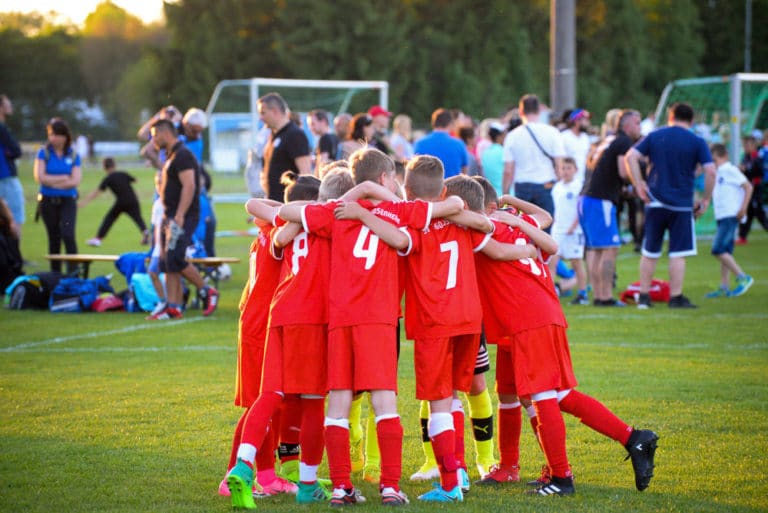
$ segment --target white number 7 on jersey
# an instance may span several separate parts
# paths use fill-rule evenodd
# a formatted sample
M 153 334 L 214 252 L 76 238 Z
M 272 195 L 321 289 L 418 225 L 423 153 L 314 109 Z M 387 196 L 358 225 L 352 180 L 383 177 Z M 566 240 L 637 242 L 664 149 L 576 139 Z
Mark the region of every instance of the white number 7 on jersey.
M 370 229 L 366 225 L 362 225 L 353 249 L 353 256 L 357 258 L 361 258 L 365 259 L 365 270 L 371 269 L 375 263 L 379 239 L 377 235 L 370 233 Z M 366 240 L 369 239 L 368 242 L 366 248 Z
M 457 272 L 459 253 L 458 242 L 454 240 L 446 242 L 440 244 L 440 253 L 449 252 L 449 270 L 446 285 L 446 290 L 452 289 L 456 286 L 457 278 Z

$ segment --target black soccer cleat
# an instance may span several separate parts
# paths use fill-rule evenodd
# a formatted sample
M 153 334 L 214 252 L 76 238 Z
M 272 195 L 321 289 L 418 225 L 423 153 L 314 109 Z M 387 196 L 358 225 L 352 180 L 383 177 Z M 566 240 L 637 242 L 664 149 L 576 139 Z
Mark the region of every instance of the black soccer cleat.
M 573 479 L 572 477 L 561 477 L 551 476 L 549 482 L 542 484 L 534 489 L 527 490 L 525 493 L 530 495 L 545 496 L 550 496 L 554 495 L 561 496 L 569 496 L 575 494 L 575 489 Z
M 648 487 L 653 476 L 655 451 L 657 447 L 658 435 L 652 431 L 648 430 L 633 430 L 625 447 L 629 453 L 625 459 L 631 459 L 635 477 L 636 487 L 638 491 L 643 491 Z

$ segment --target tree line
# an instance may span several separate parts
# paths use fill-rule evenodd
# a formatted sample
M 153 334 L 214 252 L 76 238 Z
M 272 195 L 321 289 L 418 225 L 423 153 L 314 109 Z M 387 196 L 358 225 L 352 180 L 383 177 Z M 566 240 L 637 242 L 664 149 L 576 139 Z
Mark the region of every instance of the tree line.
M 0 92 L 10 95 L 18 111 L 8 122 L 21 139 L 40 139 L 46 120 L 56 114 L 71 120 L 74 130 L 103 138 L 134 138 L 136 127 L 162 104 L 205 107 L 216 82 L 225 79 L 260 77 L 361 80 L 387 80 L 390 84 L 390 110 L 409 113 L 418 125 L 424 126 L 436 106 L 459 108 L 476 118 L 495 116 L 526 92 L 536 92 L 546 101 L 549 89 L 549 0 L 395 0 L 384 2 L 345 0 L 181 0 L 165 4 L 166 23 L 148 25 L 109 1 L 99 4 L 81 27 L 54 23 L 44 14 L 0 13 Z M 600 115 L 615 106 L 630 106 L 645 111 L 653 108 L 665 84 L 677 78 L 735 73 L 744 70 L 744 4 L 737 0 L 578 0 L 577 5 L 577 105 Z M 768 60 L 768 0 L 753 0 L 752 67 L 764 67 Z M 94 105 L 103 112 L 103 120 L 94 114 Z

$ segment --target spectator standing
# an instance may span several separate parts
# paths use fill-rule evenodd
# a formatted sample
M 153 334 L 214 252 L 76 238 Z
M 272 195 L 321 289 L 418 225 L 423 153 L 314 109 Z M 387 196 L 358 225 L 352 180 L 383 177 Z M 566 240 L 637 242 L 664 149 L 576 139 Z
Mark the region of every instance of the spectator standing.
M 68 255 L 78 253 L 75 235 L 75 230 L 77 207 L 77 189 L 82 179 L 80 158 L 72 147 L 72 136 L 68 125 L 61 118 L 52 118 L 47 125 L 48 143 L 38 151 L 34 165 L 34 175 L 36 182 L 40 184 L 38 209 L 46 228 L 48 239 L 48 254 L 60 254 L 62 242 Z M 61 261 L 51 261 L 51 271 L 61 272 Z M 67 273 L 75 272 L 77 266 L 68 261 L 67 266 Z
M 20 252 L 19 243 L 14 219 L 4 199 L 0 198 L 0 298 L 2 298 L 5 290 L 13 281 L 17 277 L 23 274 L 23 259 Z
M 348 131 L 344 139 L 339 146 L 339 160 L 347 160 L 355 151 L 369 146 L 369 144 L 374 134 L 374 128 L 371 116 L 366 113 L 361 112 L 354 115 L 348 126 Z
M 390 138 L 390 144 L 393 151 L 395 160 L 403 162 L 411 159 L 414 155 L 414 150 L 412 142 L 412 119 L 408 116 L 404 114 L 398 114 L 393 121 L 393 132 Z
M 586 165 L 591 147 L 591 143 L 589 135 L 591 117 L 589 112 L 583 109 L 578 108 L 570 112 L 566 120 L 566 124 L 567 128 L 561 132 L 566 155 L 574 159 L 577 167 L 577 173 L 574 179 L 577 183 L 584 183 L 586 171 Z
M 25 210 L 23 190 L 21 183 L 18 178 L 15 160 L 21 157 L 22 152 L 19 144 L 8 129 L 6 122 L 7 117 L 13 114 L 13 106 L 9 98 L 5 94 L 0 94 L 0 198 L 4 199 L 13 217 L 15 235 L 17 239 L 21 238 L 22 226 L 25 220 Z
M 336 159 L 339 143 L 339 138 L 331 130 L 329 117 L 327 112 L 319 109 L 314 109 L 308 114 L 307 119 L 309 128 L 313 135 L 318 138 L 314 161 L 315 176 L 319 176 L 319 171 L 322 166 Z
M 768 219 L 763 208 L 763 162 L 758 153 L 758 143 L 755 137 L 751 135 L 743 138 L 743 143 L 744 155 L 739 166 L 741 170 L 752 184 L 753 189 L 746 215 L 746 219 L 739 225 L 739 236 L 737 244 L 746 244 L 753 220 L 756 218 L 767 232 L 768 230 Z
M 720 287 L 716 290 L 707 294 L 707 298 L 738 296 L 744 294 L 754 282 L 753 278 L 745 273 L 733 257 L 735 232 L 740 219 L 745 216 L 748 208 L 753 187 L 741 171 L 735 166 L 729 162 L 727 149 L 721 144 L 716 144 L 710 149 L 717 168 L 716 182 L 713 191 L 713 204 L 717 226 L 717 231 L 712 246 L 712 255 L 720 261 Z M 736 287 L 730 291 L 730 273 L 736 278 Z
M 482 171 L 480 163 L 475 153 L 476 145 L 476 135 L 475 128 L 471 126 L 465 126 L 458 129 L 459 140 L 460 138 L 465 145 L 468 156 L 467 175 L 470 176 L 482 176 Z
M 496 191 L 498 196 L 502 197 L 504 167 L 503 156 L 503 148 L 502 144 L 506 134 L 504 125 L 495 121 L 489 124 L 488 134 L 491 144 L 481 155 L 481 162 L 484 176 L 486 177 Z
M 504 141 L 504 173 L 503 192 L 507 194 L 512 186 L 516 197 L 539 206 L 552 215 L 554 211 L 551 190 L 558 177 L 562 158 L 566 155 L 561 134 L 553 127 L 540 121 L 541 107 L 538 97 L 532 94 L 526 94 L 519 100 L 519 108 L 523 124 L 508 133 Z
M 469 162 L 467 149 L 462 141 L 450 135 L 453 125 L 454 117 L 448 109 L 439 108 L 432 113 L 431 122 L 432 132 L 416 142 L 414 149 L 415 155 L 428 155 L 436 157 L 443 163 L 446 179 L 459 174 L 466 174 Z
M 655 111 L 650 111 L 642 121 L 640 126 L 641 132 L 641 136 L 646 136 L 656 128 L 655 119 Z
M 598 306 L 621 306 L 622 304 L 613 298 L 613 284 L 616 258 L 621 242 L 616 212 L 620 200 L 624 181 L 628 176 L 623 157 L 640 136 L 640 115 L 637 111 L 624 110 L 619 118 L 619 129 L 612 141 L 597 157 L 596 165 L 585 185 L 580 203 L 579 214 L 585 237 L 587 271 L 593 290 L 593 305 Z
M 695 308 L 688 298 L 682 294 L 685 271 L 685 257 L 697 255 L 694 221 L 694 214 L 701 217 L 709 206 L 715 179 L 715 167 L 706 143 L 690 130 L 694 117 L 693 107 L 684 103 L 679 103 L 670 108 L 668 126 L 655 130 L 629 150 L 626 157 L 631 173 L 630 177 L 639 196 L 645 203 L 645 232 L 640 263 L 640 288 L 637 297 L 637 308 L 646 309 L 651 306 L 649 293 L 652 277 L 661 254 L 665 231 L 669 233 L 669 246 L 670 308 Z M 704 167 L 705 185 L 701 200 L 694 207 L 694 179 L 698 164 Z M 644 156 L 648 157 L 650 163 L 647 181 L 642 178 L 639 161 Z
M 392 155 L 393 153 L 390 145 L 388 133 L 389 127 L 389 119 L 393 114 L 380 105 L 374 105 L 368 111 L 368 115 L 373 119 L 374 133 L 369 145 L 378 149 L 388 155 Z
M 149 244 L 150 234 L 142 217 L 139 201 L 132 185 L 136 180 L 133 176 L 123 171 L 117 171 L 114 158 L 108 157 L 103 160 L 103 168 L 107 175 L 101 182 L 98 188 L 89 194 L 85 199 L 78 203 L 78 208 L 83 208 L 104 191 L 110 189 L 115 197 L 115 202 L 106 214 L 99 228 L 95 237 L 87 241 L 88 245 L 97 247 L 101 245 L 103 239 L 107 234 L 113 224 L 122 213 L 126 213 L 134 222 L 142 233 L 141 245 Z
M 288 106 L 284 99 L 277 93 L 272 92 L 262 96 L 258 101 L 258 109 L 261 120 L 271 129 L 272 133 L 264 152 L 264 165 L 261 176 L 262 187 L 268 198 L 278 202 L 283 200 L 285 187 L 281 182 L 281 176 L 286 171 L 293 171 L 298 174 L 311 174 L 311 163 L 309 143 L 306 135 L 301 128 L 291 121 Z

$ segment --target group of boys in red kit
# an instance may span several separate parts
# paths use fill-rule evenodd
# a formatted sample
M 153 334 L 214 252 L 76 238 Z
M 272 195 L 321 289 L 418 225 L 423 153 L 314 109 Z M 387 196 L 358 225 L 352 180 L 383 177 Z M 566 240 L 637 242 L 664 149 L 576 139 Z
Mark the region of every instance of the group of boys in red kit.
M 501 460 L 478 484 L 493 485 L 519 480 L 519 448 L 522 404 L 530 407 L 531 422 L 546 459 L 546 477 L 536 481 L 532 492 L 538 495 L 569 495 L 575 492 L 565 447 L 565 426 L 560 411 L 575 414 L 587 425 L 625 445 L 632 460 L 637 489 L 644 490 L 652 477 L 657 436 L 651 431 L 632 429 L 599 402 L 577 391 L 565 331 L 566 323 L 544 260 L 558 248 L 540 226 L 552 222 L 547 213 L 523 201 L 509 200 L 520 214 L 492 213 L 498 200 L 486 182 L 458 175 L 444 182 L 443 164 L 435 157 L 415 156 L 406 166 L 404 202 L 394 194 L 398 191 L 393 160 L 380 151 L 366 147 L 349 157 L 349 171 L 341 164 L 324 176 L 322 184 L 314 184 L 309 176 L 294 177 L 295 183 L 286 190 L 286 205 L 251 199 L 246 209 L 264 225 L 251 250 L 251 279 L 244 292 L 238 355 L 238 405 L 247 408 L 237 427 L 226 483 L 234 507 L 254 509 L 254 466 L 261 493 L 295 492 L 299 503 L 330 501 L 331 506 L 344 506 L 366 501 L 351 480 L 349 413 L 354 394 L 370 391 L 381 455 L 379 491 L 382 504 L 400 506 L 410 502 L 401 487 L 403 429 L 397 410 L 397 327 L 403 282 L 405 286 L 405 325 L 407 337 L 413 340 L 417 399 L 429 401 L 428 431 L 440 473 L 440 482 L 418 498 L 429 502 L 459 502 L 469 485 L 463 453 L 463 416 L 452 415 L 451 406 L 458 392 L 469 392 L 483 324 L 488 342 L 497 345 L 497 389 L 499 396 L 499 441 Z M 290 437 L 289 426 L 298 426 L 300 451 L 298 487 L 274 474 L 275 435 Z M 290 197 L 290 192 L 314 187 L 335 186 L 333 194 L 320 195 L 320 202 L 294 201 L 314 199 L 311 194 Z M 316 476 L 325 447 L 333 492 L 327 493 Z M 279 413 L 290 398 L 300 420 Z M 407 262 L 405 274 L 398 270 L 402 258 Z

